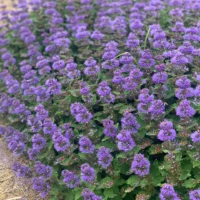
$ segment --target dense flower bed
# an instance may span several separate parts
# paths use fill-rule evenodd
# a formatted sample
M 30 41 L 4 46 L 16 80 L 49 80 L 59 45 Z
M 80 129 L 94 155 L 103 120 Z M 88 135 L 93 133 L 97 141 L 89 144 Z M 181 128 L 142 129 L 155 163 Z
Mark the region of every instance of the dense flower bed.
M 18 162 L 13 165 L 13 169 L 18 177 L 30 177 L 32 181 L 32 187 L 45 199 L 49 197 L 53 200 L 105 200 L 110 199 L 119 200 L 124 199 L 149 200 L 200 200 L 200 157 L 199 153 L 200 131 L 200 67 L 200 20 L 200 0 L 114 0 L 59 0 L 55 1 L 41 0 L 30 0 L 29 4 L 24 0 L 19 0 L 15 10 L 8 12 L 1 5 L 0 58 L 0 113 L 10 126 L 0 126 L 0 133 L 8 144 L 9 149 L 17 156 L 24 156 L 27 161 L 24 165 Z

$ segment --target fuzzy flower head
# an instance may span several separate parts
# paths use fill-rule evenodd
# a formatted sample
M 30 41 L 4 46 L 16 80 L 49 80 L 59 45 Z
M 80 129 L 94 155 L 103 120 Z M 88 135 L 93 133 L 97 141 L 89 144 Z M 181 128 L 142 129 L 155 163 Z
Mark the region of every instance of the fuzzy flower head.
M 82 123 L 89 123 L 92 118 L 92 115 L 83 104 L 79 103 L 73 103 L 70 107 L 71 113 L 75 118 L 77 122 Z
M 191 82 L 190 79 L 189 79 L 185 76 L 182 77 L 177 80 L 176 81 L 176 86 L 177 86 L 182 89 L 185 89 L 190 87 L 191 86 Z
M 87 163 L 83 164 L 81 166 L 81 179 L 85 182 L 91 182 L 95 180 L 95 170 Z
M 136 117 L 131 113 L 127 111 L 128 112 L 125 112 L 121 120 L 122 126 L 122 127 L 124 130 L 128 130 L 132 133 L 134 133 L 132 134 L 136 133 L 140 126 L 137 122 L 136 119 Z
M 145 158 L 143 154 L 136 154 L 134 157 L 131 167 L 131 170 L 137 175 L 143 177 L 149 174 L 150 166 L 150 162 Z
M 98 160 L 99 165 L 101 165 L 101 167 L 105 169 L 109 167 L 113 159 L 112 154 L 111 156 L 110 151 L 108 148 L 101 146 L 103 147 L 100 147 L 97 154 Z
M 200 130 L 193 132 L 190 136 L 193 142 L 196 143 L 200 142 Z
M 82 153 L 84 153 L 89 154 L 94 152 L 94 145 L 93 145 L 91 140 L 88 138 L 84 136 L 80 138 L 79 141 L 79 146 L 80 144 L 79 148 Z
M 197 190 L 190 191 L 189 194 L 190 200 L 199 200 L 200 198 L 200 189 L 195 189 Z
M 186 118 L 191 117 L 195 114 L 195 111 L 193 107 L 191 107 L 190 102 L 191 101 L 186 100 L 182 100 L 176 110 L 176 115 L 177 115 L 182 118 Z
M 104 81 L 100 83 L 97 89 L 97 94 L 98 92 L 99 96 L 104 97 L 108 96 L 111 92 L 111 89 L 108 85 L 107 81 Z
M 176 200 L 180 200 L 180 199 L 174 189 L 172 185 L 168 184 L 164 184 L 161 189 L 159 197 L 160 197 L 160 200 L 166 200 L 171 199 Z
M 114 124 L 114 121 L 113 121 L 109 119 L 105 119 L 104 121 L 103 119 L 104 133 L 107 137 L 112 137 L 112 138 L 116 137 L 117 133 L 117 129 Z
M 95 195 L 96 194 L 89 189 L 90 188 L 85 188 L 82 192 L 82 196 L 84 199 L 85 200 L 102 200 L 102 197 Z
M 32 138 L 33 148 L 35 149 L 42 150 L 46 145 L 46 141 L 44 137 L 43 137 L 39 134 L 35 134 Z
M 157 137 L 158 137 L 158 139 L 162 141 L 166 141 L 175 139 L 176 135 L 176 131 L 173 128 L 173 123 L 169 121 L 166 120 L 164 121 L 160 124 L 160 130 Z
M 80 181 L 79 177 L 74 173 L 68 170 L 63 170 L 62 173 L 63 178 L 63 182 L 65 183 L 67 187 L 72 189 L 77 187 L 79 185 Z
M 155 100 L 151 102 L 151 105 L 148 110 L 151 114 L 152 116 L 150 117 L 157 119 L 155 118 L 159 118 L 158 117 L 163 115 L 165 111 L 165 107 L 164 103 L 160 100 Z
M 121 130 L 117 136 L 118 141 L 117 145 L 118 143 L 118 149 L 122 151 L 127 152 L 133 149 L 135 146 L 136 145 L 133 139 L 132 139 L 130 131 L 125 130 Z

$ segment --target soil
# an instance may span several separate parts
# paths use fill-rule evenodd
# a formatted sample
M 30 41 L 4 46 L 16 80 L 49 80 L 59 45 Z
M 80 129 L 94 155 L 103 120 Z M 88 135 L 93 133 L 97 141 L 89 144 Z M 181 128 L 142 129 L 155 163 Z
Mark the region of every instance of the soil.
M 18 178 L 15 175 L 12 170 L 12 166 L 13 162 L 17 161 L 16 157 L 14 157 L 11 151 L 7 148 L 7 144 L 1 139 L 0 140 L 0 200 L 41 200 L 41 198 L 32 190 L 31 185 L 31 180 Z

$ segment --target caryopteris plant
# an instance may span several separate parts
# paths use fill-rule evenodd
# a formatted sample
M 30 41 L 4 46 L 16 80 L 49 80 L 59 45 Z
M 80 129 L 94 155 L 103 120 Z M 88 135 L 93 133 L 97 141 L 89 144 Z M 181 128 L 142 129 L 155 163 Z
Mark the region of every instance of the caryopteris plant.
M 6 11 L 4 6 L 1 6 L 0 53 L 0 110 L 2 118 L 8 126 L 0 126 L 0 133 L 15 156 L 21 156 L 26 159 L 25 163 L 14 163 L 13 168 L 17 176 L 24 177 L 28 176 L 32 182 L 32 186 L 44 199 L 59 200 L 191 200 L 200 200 L 200 20 L 200 0 L 60 0 L 51 1 L 47 0 L 20 0 L 12 11 Z

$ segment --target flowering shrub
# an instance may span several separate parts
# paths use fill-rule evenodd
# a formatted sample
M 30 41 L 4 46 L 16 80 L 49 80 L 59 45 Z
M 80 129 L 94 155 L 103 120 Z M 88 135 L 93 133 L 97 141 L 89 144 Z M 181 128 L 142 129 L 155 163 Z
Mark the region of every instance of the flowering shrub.
M 199 0 L 117 0 L 113 1 L 105 0 L 30 0 L 29 4 L 24 0 L 19 0 L 15 10 L 9 12 L 1 5 L 0 58 L 0 113 L 9 126 L 0 126 L 0 133 L 15 156 L 23 156 L 28 161 L 23 164 L 18 162 L 13 164 L 13 171 L 20 177 L 29 177 L 32 181 L 32 186 L 45 200 L 49 196 L 51 200 L 115 200 L 146 199 L 176 200 L 180 199 L 189 200 L 200 200 L 200 157 L 199 153 L 200 131 L 200 68 L 200 23 L 199 19 L 200 4 Z

